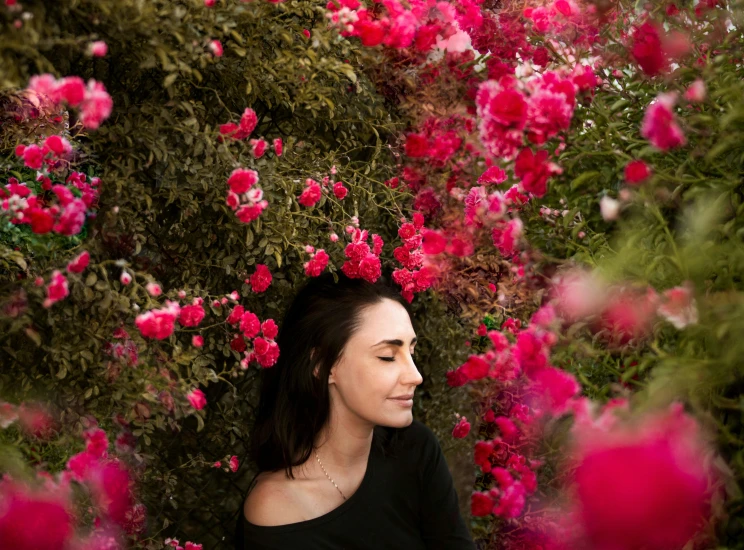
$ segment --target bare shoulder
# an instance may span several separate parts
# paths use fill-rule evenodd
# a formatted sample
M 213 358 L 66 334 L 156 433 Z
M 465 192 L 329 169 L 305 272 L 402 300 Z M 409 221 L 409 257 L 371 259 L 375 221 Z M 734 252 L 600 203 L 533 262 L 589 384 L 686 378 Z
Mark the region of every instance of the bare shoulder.
M 245 518 L 252 524 L 262 526 L 275 526 L 300 521 L 294 511 L 293 500 L 284 477 L 284 471 L 278 472 L 265 472 L 259 475 L 255 485 L 246 498 L 243 511 Z

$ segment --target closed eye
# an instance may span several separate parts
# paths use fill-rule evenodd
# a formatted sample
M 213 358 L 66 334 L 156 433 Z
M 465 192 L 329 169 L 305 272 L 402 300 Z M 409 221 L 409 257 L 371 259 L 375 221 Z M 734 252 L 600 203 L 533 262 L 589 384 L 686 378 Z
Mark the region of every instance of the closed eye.
M 378 356 L 379 359 L 388 362 L 393 362 L 395 359 L 395 357 L 380 357 Z M 414 349 L 411 353 L 412 356 L 415 352 L 415 350 Z

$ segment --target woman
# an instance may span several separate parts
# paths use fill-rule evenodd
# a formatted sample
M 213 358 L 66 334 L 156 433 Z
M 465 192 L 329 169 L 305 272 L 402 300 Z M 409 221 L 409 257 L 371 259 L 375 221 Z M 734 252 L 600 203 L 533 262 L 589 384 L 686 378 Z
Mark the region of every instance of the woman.
M 408 305 L 384 277 L 374 284 L 340 274 L 337 284 L 329 273 L 310 280 L 300 291 L 286 313 L 277 336 L 281 356 L 273 367 L 263 370 L 260 399 L 251 440 L 251 457 L 260 471 L 251 483 L 237 527 L 237 550 L 290 549 L 475 549 L 474 544 L 461 516 L 452 478 L 434 433 L 412 417 L 414 389 L 423 381 L 412 357 L 417 339 L 411 324 Z

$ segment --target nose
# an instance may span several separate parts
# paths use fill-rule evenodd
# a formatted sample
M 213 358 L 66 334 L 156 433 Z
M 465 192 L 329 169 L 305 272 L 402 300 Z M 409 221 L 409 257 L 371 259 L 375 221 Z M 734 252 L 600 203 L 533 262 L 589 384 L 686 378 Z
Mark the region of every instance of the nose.
M 411 357 L 409 361 L 406 361 L 406 366 L 404 372 L 402 376 L 402 383 L 405 385 L 411 385 L 418 386 L 423 382 L 423 378 L 418 370 L 412 357 Z

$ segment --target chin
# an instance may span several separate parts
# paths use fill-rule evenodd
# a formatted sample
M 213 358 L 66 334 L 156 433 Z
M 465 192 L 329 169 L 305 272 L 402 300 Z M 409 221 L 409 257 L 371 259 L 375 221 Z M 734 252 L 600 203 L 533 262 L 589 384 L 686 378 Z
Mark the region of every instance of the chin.
M 376 424 L 386 427 L 395 428 L 403 428 L 409 426 L 413 420 L 413 416 L 411 411 L 405 411 L 399 413 L 395 415 L 387 415 Z

